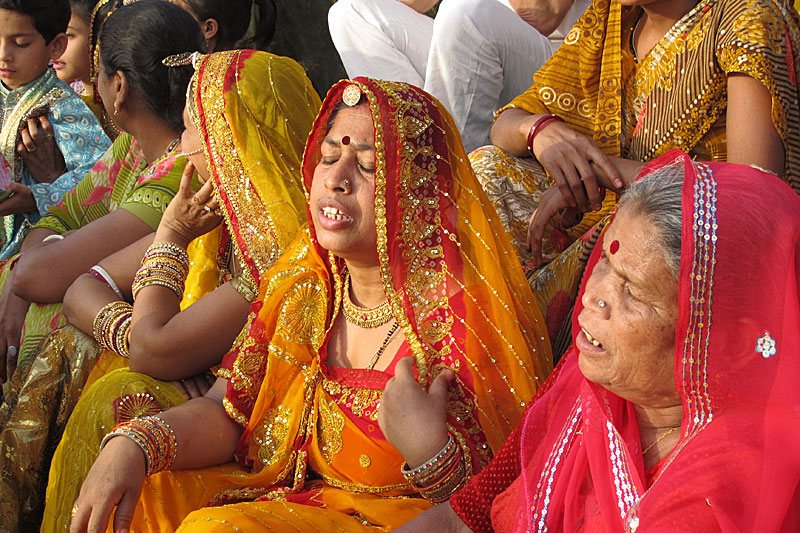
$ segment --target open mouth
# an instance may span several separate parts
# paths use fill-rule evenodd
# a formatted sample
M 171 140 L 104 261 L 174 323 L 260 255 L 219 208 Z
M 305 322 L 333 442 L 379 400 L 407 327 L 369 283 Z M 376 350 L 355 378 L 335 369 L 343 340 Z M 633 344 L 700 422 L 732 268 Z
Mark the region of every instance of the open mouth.
M 586 339 L 590 342 L 596 347 L 602 348 L 603 347 L 602 343 L 601 343 L 593 337 L 592 336 L 585 328 L 581 327 L 582 332 L 583 332 L 586 337 Z
M 353 219 L 338 209 L 330 206 L 322 207 L 322 212 L 326 218 L 333 220 L 340 221 L 352 221 Z

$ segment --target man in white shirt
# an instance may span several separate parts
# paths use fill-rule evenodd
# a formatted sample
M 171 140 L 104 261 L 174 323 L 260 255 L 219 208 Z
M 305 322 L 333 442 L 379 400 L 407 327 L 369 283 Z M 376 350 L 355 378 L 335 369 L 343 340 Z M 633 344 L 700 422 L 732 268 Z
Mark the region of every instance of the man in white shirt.
M 405 81 L 423 88 L 441 101 L 453 115 L 467 152 L 488 143 L 493 112 L 530 87 L 533 75 L 551 55 L 589 4 L 591 0 L 443 0 L 434 19 L 423 14 L 436 5 L 436 0 L 338 0 L 329 11 L 329 29 L 349 77 L 362 75 L 385 80 Z

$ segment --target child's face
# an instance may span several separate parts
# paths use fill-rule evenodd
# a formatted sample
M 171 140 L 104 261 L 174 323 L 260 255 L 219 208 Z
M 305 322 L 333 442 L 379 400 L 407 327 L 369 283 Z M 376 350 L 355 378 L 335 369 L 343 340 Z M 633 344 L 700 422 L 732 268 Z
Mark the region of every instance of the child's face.
M 73 11 L 67 30 L 67 48 L 61 57 L 53 62 L 54 69 L 61 80 L 68 82 L 80 80 L 89 86 L 90 82 L 90 64 L 88 44 L 89 38 L 89 27 L 87 22 Z
M 33 81 L 45 72 L 51 60 L 57 59 L 63 52 L 66 44 L 66 38 L 64 34 L 59 34 L 50 43 L 46 43 L 43 36 L 37 31 L 29 17 L 10 10 L 0 9 L 0 80 L 10 89 L 16 89 Z

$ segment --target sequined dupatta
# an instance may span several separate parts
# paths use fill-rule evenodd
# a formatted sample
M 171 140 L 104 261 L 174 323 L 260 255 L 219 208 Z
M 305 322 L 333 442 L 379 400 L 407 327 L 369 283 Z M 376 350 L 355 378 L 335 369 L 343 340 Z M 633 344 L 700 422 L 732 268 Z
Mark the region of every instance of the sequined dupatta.
M 394 361 L 409 354 L 416 358 L 420 381 L 425 384 L 445 368 L 455 369 L 459 378 L 449 401 L 448 422 L 467 456 L 470 471 L 480 470 L 515 425 L 523 407 L 551 368 L 549 348 L 540 315 L 512 249 L 471 170 L 452 120 L 434 99 L 412 86 L 360 78 L 339 83 L 330 90 L 307 144 L 303 165 L 306 189 L 310 187 L 331 112 L 347 88 L 364 94 L 373 118 L 376 152 L 375 194 L 379 260 L 384 288 L 406 339 Z M 250 326 L 224 364 L 230 382 L 224 404 L 232 417 L 246 428 L 237 455 L 255 471 L 245 487 L 220 493 L 222 499 L 290 497 L 310 490 L 306 477 L 321 478 L 325 484 L 357 494 L 391 496 L 414 493 L 398 472 L 403 459 L 384 438 L 376 422 L 377 403 L 394 366 L 385 372 L 328 368 L 324 364 L 328 329 L 340 310 L 343 262 L 319 247 L 312 227 L 307 227 L 262 280 L 260 297 L 252 306 Z M 383 521 L 397 525 L 410 516 L 382 517 Z M 421 499 L 415 513 L 428 505 Z
M 250 287 L 257 287 L 261 274 L 273 264 L 292 240 L 304 218 L 305 197 L 300 179 L 301 157 L 304 143 L 320 105 L 320 101 L 302 68 L 291 59 L 253 50 L 236 50 L 195 57 L 196 71 L 189 86 L 187 98 L 189 115 L 201 133 L 209 170 L 221 204 L 226 232 L 219 228 L 190 245 L 189 253 L 198 268 L 193 268 L 188 279 L 184 307 L 218 285 L 220 280 L 219 266 L 227 263 L 227 250 L 232 250 L 240 264 L 247 265 L 244 274 Z
M 526 413 L 521 426 L 520 455 L 521 466 L 515 518 L 517 531 L 624 531 L 649 530 L 736 531 L 744 530 L 793 531 L 800 522 L 800 496 L 795 492 L 800 476 L 800 465 L 787 445 L 800 439 L 800 421 L 793 413 L 800 405 L 796 392 L 800 363 L 794 355 L 800 348 L 800 303 L 798 259 L 800 238 L 800 200 L 785 183 L 750 167 L 722 163 L 696 164 L 680 151 L 671 151 L 647 166 L 644 175 L 667 165 L 683 165 L 687 176 L 683 187 L 683 237 L 675 359 L 676 382 L 684 405 L 680 442 L 653 472 L 645 473 L 634 405 L 587 381 L 578 370 L 578 353 L 572 349 L 543 394 Z M 758 214 L 769 209 L 775 225 L 767 225 Z M 588 267 L 591 272 L 601 255 L 597 246 Z

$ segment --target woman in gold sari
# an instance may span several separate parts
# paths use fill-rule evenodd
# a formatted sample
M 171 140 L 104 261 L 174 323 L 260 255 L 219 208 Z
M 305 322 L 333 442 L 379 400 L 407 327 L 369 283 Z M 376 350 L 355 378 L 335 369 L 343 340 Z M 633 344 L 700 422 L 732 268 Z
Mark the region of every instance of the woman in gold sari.
M 196 194 L 189 190 L 193 170 L 184 171 L 181 187 L 159 224 L 155 238 L 188 247 L 189 269 L 181 300 L 163 286 L 142 287 L 133 307 L 120 299 L 132 301 L 132 279 L 154 237 L 150 235 L 105 260 L 75 282 L 65 297 L 65 310 L 72 324 L 51 334 L 36 359 L 2 435 L 6 450 L 14 450 L 13 457 L 0 457 L 3 471 L 9 473 L 0 484 L 0 494 L 5 502 L 19 501 L 24 520 L 39 521 L 49 460 L 91 371 L 95 377 L 128 364 L 129 360 L 103 347 L 131 355 L 130 363 L 135 369 L 170 381 L 200 375 L 197 379 L 164 384 L 151 395 L 138 394 L 136 379 L 117 381 L 117 410 L 164 408 L 186 400 L 185 394 L 209 379 L 201 374 L 219 363 L 245 322 L 262 273 L 271 266 L 294 237 L 304 217 L 305 198 L 300 177 L 302 149 L 320 102 L 302 68 L 291 59 L 253 51 L 232 51 L 203 56 L 185 54 L 166 62 L 170 64 L 195 62 L 196 70 L 189 85 L 183 148 L 205 184 Z M 85 426 L 72 424 L 58 453 L 66 458 L 65 464 L 56 460 L 56 481 L 68 491 L 70 478 L 85 476 L 98 451 Z M 114 309 L 129 317 L 130 346 L 123 321 L 105 325 L 120 328 L 119 343 L 109 345 L 109 337 L 92 328 L 95 317 Z M 107 421 L 98 413 L 101 422 L 114 426 L 114 413 L 109 410 Z
M 754 164 L 779 175 L 800 193 L 800 93 L 797 86 L 800 28 L 798 16 L 788 0 L 595 0 L 545 66 L 536 73 L 533 86 L 498 112 L 492 132 L 493 147 L 479 149 L 470 156 L 478 177 L 515 243 L 525 264 L 556 258 L 552 264 L 532 275 L 532 285 L 545 314 L 551 333 L 557 332 L 577 293 L 580 274 L 597 232 L 587 232 L 615 205 L 617 196 L 609 191 L 604 201 L 599 186 L 619 191 L 634 179 L 643 164 L 676 147 L 701 160 Z M 581 222 L 570 228 L 575 216 L 548 222 L 564 206 L 585 213 Z M 561 254 L 571 243 L 583 235 L 583 239 Z M 535 220 L 531 214 L 541 205 Z
M 72 532 L 105 527 L 116 505 L 114 528 L 167 531 L 182 527 L 196 531 L 211 530 L 223 523 L 243 530 L 274 529 L 365 531 L 397 527 L 430 506 L 430 501 L 441 501 L 491 457 L 552 365 L 538 310 L 512 248 L 473 175 L 452 120 L 432 97 L 410 85 L 361 79 L 339 82 L 328 94 L 305 149 L 303 175 L 309 194 L 309 224 L 262 280 L 260 298 L 252 305 L 249 326 L 225 360 L 217 382 L 206 395 L 152 417 L 138 417 L 115 429 L 92 468 L 73 507 Z M 379 428 L 380 403 L 386 383 L 404 389 L 406 433 L 419 437 L 396 451 Z M 443 485 L 414 485 L 400 472 L 404 461 L 413 469 L 446 456 L 454 461 Z M 148 462 L 134 439 L 116 436 L 142 424 L 157 424 L 163 455 L 148 447 Z

